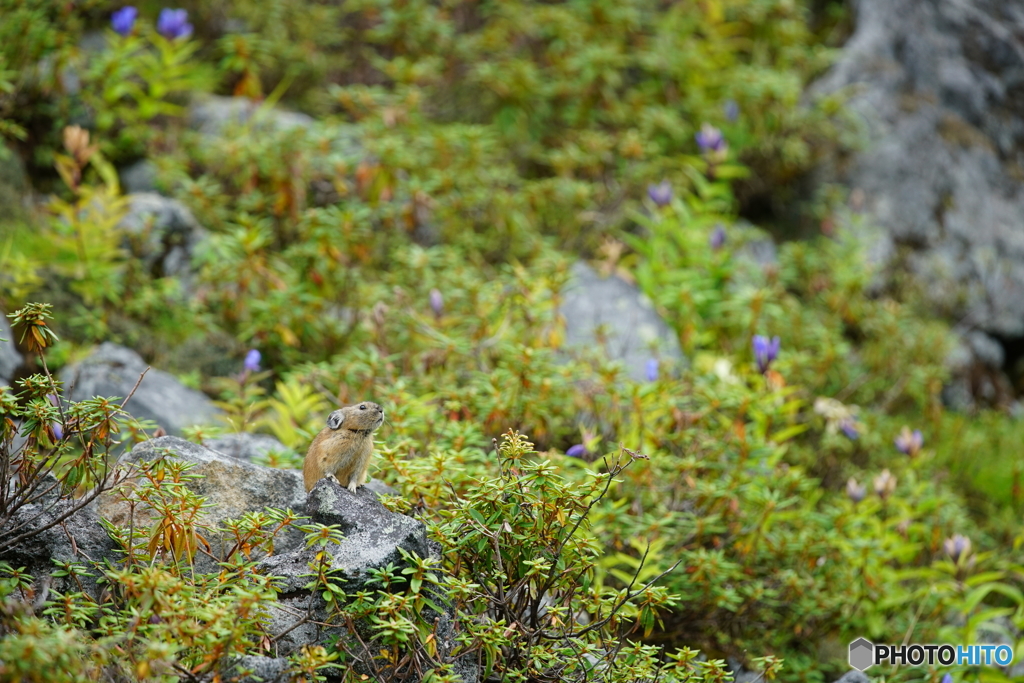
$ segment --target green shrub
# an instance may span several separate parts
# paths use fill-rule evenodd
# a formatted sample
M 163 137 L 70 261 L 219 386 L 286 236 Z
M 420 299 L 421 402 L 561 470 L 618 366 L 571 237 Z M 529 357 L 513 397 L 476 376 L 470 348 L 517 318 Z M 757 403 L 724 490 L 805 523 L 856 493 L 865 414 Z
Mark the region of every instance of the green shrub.
M 859 636 L 891 641 L 977 640 L 1001 628 L 1012 641 L 1022 626 L 1019 469 L 1011 457 L 1019 428 L 1003 415 L 951 416 L 940 402 L 950 330 L 930 316 L 912 286 L 881 286 L 836 201 L 815 207 L 830 234 L 779 246 L 777 259 L 759 263 L 754 254 L 765 233 L 736 219 L 757 204 L 790 205 L 788 190 L 830 148 L 852 146 L 854 130 L 836 100 L 800 104 L 804 85 L 829 64 L 823 37 L 837 21 L 815 22 L 820 3 L 762 0 L 661 4 L 648 1 L 255 3 L 241 0 L 191 6 L 196 39 L 163 42 L 141 18 L 134 36 L 112 37 L 81 72 L 89 87 L 78 97 L 61 91 L 59 76 L 84 28 L 105 23 L 104 9 L 39 3 L 6 7 L 0 38 L 0 133 L 17 139 L 40 187 L 52 184 L 41 169 L 56 165 L 61 195 L 23 226 L 0 225 L 0 306 L 14 311 L 30 300 L 53 300 L 65 344 L 50 359 L 58 365 L 80 345 L 108 339 L 127 343 L 221 397 L 232 429 L 262 429 L 301 453 L 326 405 L 373 398 L 388 409 L 378 474 L 400 490 L 445 548 L 450 580 L 423 563 L 409 573 L 382 570 L 379 591 L 348 603 L 348 612 L 376 618 L 377 673 L 391 677 L 413 661 L 446 680 L 449 662 L 434 661 L 422 618 L 442 596 L 479 620 L 465 623 L 465 650 L 509 677 L 552 677 L 561 665 L 585 670 L 590 660 L 564 657 L 573 648 L 602 657 L 620 648 L 607 677 L 725 679 L 724 657 L 794 681 L 824 681 L 844 670 L 845 643 Z M 96 631 L 83 597 L 40 618 L 9 608 L 3 622 L 12 649 L 48 643 L 37 655 L 76 658 L 83 678 L 108 665 L 131 671 L 154 646 L 154 659 L 211 672 L 214 656 L 253 651 L 262 634 L 250 614 L 206 641 L 176 632 L 186 621 L 133 634 L 121 660 L 96 645 L 128 628 L 140 595 L 121 594 L 109 633 Z M 599 269 L 636 282 L 677 335 L 687 360 L 638 383 L 594 349 L 567 350 L 559 295 L 580 252 Z M 118 221 L 125 206 L 110 164 L 140 155 L 158 165 L 160 187 L 189 205 L 211 236 L 196 252 L 190 283 L 144 273 L 128 255 Z M 280 130 L 259 120 L 210 137 L 188 130 L 180 114 L 188 92 L 210 88 L 300 108 L 324 119 L 311 126 Z M 57 412 L 45 374 L 3 394 L 4 409 L 26 419 L 40 458 L 75 469 L 79 451 L 50 435 Z M 564 621 L 566 633 L 539 646 L 535 622 L 510 617 L 501 599 L 468 600 L 508 581 L 540 615 L 540 586 L 565 581 L 543 616 Z M 567 559 L 552 553 L 594 483 L 616 480 L 590 510 L 572 561 L 592 565 L 560 576 L 547 568 Z M 209 601 L 218 584 L 174 572 L 181 560 L 144 549 L 161 570 L 150 577 L 158 589 Z M 215 379 L 193 350 L 235 358 L 253 347 L 263 352 L 265 372 Z M 609 598 L 679 565 L 617 616 L 610 631 L 586 631 L 582 614 L 607 614 Z M 315 647 L 293 658 L 295 674 L 314 677 L 351 654 Z M 595 463 L 623 447 L 648 455 L 620 473 Z M 496 460 L 490 444 L 509 429 L 529 435 L 541 452 L 505 443 Z M 218 624 L 244 608 L 219 594 L 203 623 Z M 892 442 L 905 426 L 923 431 L 923 448 L 901 453 Z M 899 669 L 886 678 L 938 681 L 941 671 Z M 511 630 L 487 641 L 478 624 L 504 618 Z M 753 349 L 754 335 L 780 339 L 775 359 Z M 944 546 L 959 533 L 974 545 L 954 559 Z M 64 126 L 72 120 L 92 122 L 99 139 Z M 491 554 L 485 534 L 518 541 Z M 802 232 L 777 209 L 783 234 Z M 10 592 L 27 588 L 13 572 Z

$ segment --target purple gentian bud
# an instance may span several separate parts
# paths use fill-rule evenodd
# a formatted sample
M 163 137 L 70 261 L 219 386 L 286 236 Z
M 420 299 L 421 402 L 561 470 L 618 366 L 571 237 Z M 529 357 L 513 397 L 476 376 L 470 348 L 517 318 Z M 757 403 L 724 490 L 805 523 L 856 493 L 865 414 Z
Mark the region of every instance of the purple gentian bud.
M 246 354 L 244 362 L 244 369 L 249 372 L 257 372 L 260 370 L 261 354 L 257 349 L 251 349 Z
M 912 457 L 919 452 L 923 445 L 923 437 L 920 430 L 911 431 L 908 426 L 904 426 L 894 442 L 898 450 L 903 453 Z
M 717 251 L 721 249 L 725 245 L 727 237 L 724 227 L 720 224 L 716 224 L 716 225 L 710 236 L 709 241 L 712 250 Z
M 429 291 L 429 304 L 435 315 L 435 316 L 440 317 L 443 311 L 444 301 L 442 293 L 438 289 L 434 288 Z
M 859 432 L 856 426 L 855 420 L 851 419 L 845 419 L 840 423 L 839 427 L 845 436 L 851 440 L 855 440 L 859 438 Z
M 846 487 L 846 493 L 851 502 L 858 503 L 863 500 L 866 495 L 866 487 L 860 484 L 852 477 L 848 479 Z
M 752 342 L 755 359 L 759 370 L 762 374 L 766 373 L 770 365 L 778 356 L 780 349 L 780 338 L 776 336 L 770 339 L 762 335 L 754 335 Z
M 129 35 L 132 31 L 138 15 L 138 10 L 132 6 L 125 6 L 113 13 L 111 17 L 111 28 L 117 33 L 123 36 Z
M 972 546 L 970 539 L 960 534 L 955 534 L 954 536 L 945 540 L 943 546 L 946 553 L 956 564 L 962 557 L 966 557 L 970 552 Z
M 586 448 L 583 444 L 575 444 L 569 448 L 566 452 L 566 456 L 571 457 L 578 458 L 582 458 L 589 454 Z
M 55 436 L 55 440 L 59 441 L 63 439 L 64 434 L 62 425 L 58 422 L 55 421 L 51 423 L 52 430 Z
M 157 30 L 161 35 L 170 40 L 182 38 L 186 38 L 192 34 L 193 27 L 188 21 L 188 14 L 186 9 L 175 9 L 163 8 L 160 13 L 157 22 Z
M 953 683 L 953 678 L 951 674 L 949 673 L 945 673 L 942 678 L 940 682 L 941 683 Z
M 659 376 L 659 361 L 654 358 L 647 360 L 645 367 L 645 375 L 647 380 L 651 382 L 657 381 Z
M 726 101 L 724 108 L 724 112 L 726 119 L 730 122 L 734 122 L 738 119 L 739 113 L 739 108 L 737 102 L 734 100 L 730 99 Z
M 647 192 L 650 199 L 659 207 L 666 206 L 672 201 L 673 195 L 672 187 L 668 180 L 662 180 L 661 183 L 648 185 Z
M 698 145 L 704 153 L 715 152 L 719 152 L 723 150 L 725 146 L 725 140 L 721 131 L 708 123 L 704 123 L 700 131 L 694 136 Z

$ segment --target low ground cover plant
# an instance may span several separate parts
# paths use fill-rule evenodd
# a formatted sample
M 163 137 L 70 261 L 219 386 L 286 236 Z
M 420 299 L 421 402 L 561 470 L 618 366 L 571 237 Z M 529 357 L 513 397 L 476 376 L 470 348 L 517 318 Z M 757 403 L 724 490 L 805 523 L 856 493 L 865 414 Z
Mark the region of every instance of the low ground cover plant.
M 800 101 L 805 85 L 826 67 L 846 16 L 837 4 L 772 0 L 717 0 L 699 3 L 613 2 L 218 2 L 166 7 L 0 0 L 0 163 L 17 157 L 37 200 L 0 219 L 0 302 L 28 365 L 0 395 L 3 414 L 0 522 L 49 494 L 79 508 L 109 479 L 111 453 L 153 433 L 105 398 L 69 406 L 52 374 L 102 340 L 123 343 L 221 401 L 227 431 L 264 431 L 301 454 L 331 406 L 371 398 L 388 409 L 376 474 L 401 492 L 401 509 L 426 521 L 446 560 L 382 572 L 379 592 L 339 602 L 339 616 L 376 618 L 370 669 L 381 680 L 455 676 L 430 648 L 424 620 L 438 594 L 460 607 L 465 649 L 491 680 L 725 680 L 742 667 L 779 680 L 829 682 L 846 670 L 846 644 L 860 635 L 879 642 L 1020 642 L 1024 605 L 1021 595 L 1020 463 L 1010 456 L 1022 426 L 1002 413 L 952 414 L 941 403 L 951 332 L 925 309 L 913 286 L 882 278 L 865 262 L 858 219 L 831 197 L 796 204 L 791 190 L 821 155 L 856 143 L 856 131 L 837 100 Z M 83 592 L 43 595 L 19 565 L 3 568 L 0 675 L 13 680 L 59 669 L 70 679 L 213 679 L 230 656 L 267 653 L 262 610 L 276 592 L 241 553 L 217 577 L 189 571 L 207 529 L 199 515 L 159 527 L 191 529 L 159 547 L 141 530 L 109 529 L 126 557 L 118 567 L 57 567 L 61 573 L 121 585 L 104 603 Z M 641 288 L 677 338 L 683 360 L 653 346 L 641 381 L 594 348 L 567 349 L 563 292 L 579 259 Z M 166 273 L 138 255 L 147 237 L 125 231 L 124 169 L 143 158 L 152 166 L 155 189 L 182 202 L 205 230 L 184 272 Z M 247 98 L 251 119 L 200 131 L 188 114 L 193 99 L 210 94 Z M 295 677 L 335 676 L 356 651 L 328 643 L 290 656 Z M 169 465 L 150 475 L 149 504 L 190 474 Z M 900 667 L 878 674 L 898 680 L 941 680 L 947 670 Z M 962 667 L 954 679 L 1006 679 L 1010 671 Z M 274 123 L 282 106 L 315 117 L 298 125 Z M 258 524 L 253 537 L 268 542 L 279 517 Z M 323 575 L 319 589 L 345 591 Z M 286 454 L 270 464 L 297 466 Z

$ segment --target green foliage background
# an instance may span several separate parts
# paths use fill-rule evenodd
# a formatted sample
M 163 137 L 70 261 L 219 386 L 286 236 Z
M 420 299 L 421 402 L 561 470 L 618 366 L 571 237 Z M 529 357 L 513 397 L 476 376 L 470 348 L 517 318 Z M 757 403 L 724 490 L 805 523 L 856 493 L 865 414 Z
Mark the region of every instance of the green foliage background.
M 112 5 L 0 0 L 0 133 L 27 164 L 35 189 L 54 194 L 46 205 L 0 221 L 0 307 L 10 313 L 32 299 L 54 302 L 61 339 L 48 358 L 57 369 L 105 339 L 123 343 L 225 401 L 229 428 L 270 432 L 301 454 L 330 405 L 372 398 L 389 411 L 376 474 L 398 488 L 455 558 L 470 556 L 454 531 L 480 481 L 497 475 L 491 440 L 511 428 L 530 436 L 541 475 L 580 487 L 621 444 L 649 456 L 624 471 L 590 516 L 595 583 L 615 592 L 635 569 L 649 579 L 678 564 L 658 583 L 672 598 L 635 616 L 634 644 L 698 648 L 711 660 L 781 656 L 783 681 L 831 681 L 845 670 L 846 643 L 860 635 L 879 642 L 977 642 L 984 630 L 1005 632 L 1021 656 L 1020 461 L 1011 457 L 1022 427 L 1001 413 L 950 414 L 940 400 L 949 328 L 924 310 L 912 285 L 885 285 L 863 258 L 860 219 L 828 196 L 793 216 L 794 189 L 821 157 L 859 144 L 858 131 L 837 98 L 804 101 L 804 87 L 828 66 L 848 18 L 839 4 L 793 0 L 615 1 L 458 0 L 228 1 L 187 4 L 195 37 L 168 41 L 152 30 L 158 6 L 143 4 L 133 35 L 121 38 L 107 28 Z M 598 352 L 567 352 L 558 304 L 573 260 L 583 256 L 601 270 L 637 282 L 678 336 L 688 363 L 661 362 L 658 379 L 638 383 Z M 142 158 L 156 164 L 158 188 L 184 202 L 209 232 L 187 281 L 142 267 L 118 226 L 126 206 L 113 169 Z M 252 98 L 268 110 L 212 136 L 193 129 L 185 115 L 190 101 L 208 92 Z M 0 662 L 30 639 L 84 643 L 97 636 L 78 621 L 51 619 L 0 645 Z M 750 347 L 753 334 L 779 335 L 783 351 L 769 373 L 758 373 Z M 762 266 L 748 245 L 775 235 L 806 234 L 810 219 L 814 236 L 780 244 L 777 264 Z M 260 349 L 267 372 L 248 384 L 231 380 L 248 348 Z M 309 127 L 274 126 L 271 106 L 286 106 L 317 118 Z M 910 457 L 892 444 L 904 425 L 924 431 L 925 449 Z M 228 633 L 231 651 L 256 650 L 259 619 Z M 718 154 L 701 150 L 694 137 L 706 123 L 721 129 L 728 147 Z M 95 151 L 65 149 L 63 132 L 70 123 L 88 128 Z M 952 559 L 942 546 L 954 533 L 971 537 L 975 553 Z M 938 681 L 941 670 L 903 668 L 878 674 L 891 678 Z M 674 190 L 671 203 L 655 206 L 646 188 L 666 179 Z M 1009 672 L 964 668 L 956 678 L 1002 680 Z M 854 503 L 844 489 L 850 477 L 867 486 L 867 498 Z M 41 398 L 15 389 L 2 394 L 11 407 Z M 580 442 L 593 454 L 587 463 L 563 454 Z M 717 224 L 726 230 L 725 248 L 708 243 Z M 444 297 L 439 312 L 428 303 L 434 288 Z

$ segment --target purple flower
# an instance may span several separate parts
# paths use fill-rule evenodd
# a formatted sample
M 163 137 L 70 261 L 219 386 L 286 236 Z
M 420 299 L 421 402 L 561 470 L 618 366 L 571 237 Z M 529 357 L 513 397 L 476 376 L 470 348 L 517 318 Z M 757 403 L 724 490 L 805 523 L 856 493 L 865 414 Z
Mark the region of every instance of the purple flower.
M 590 454 L 589 453 L 586 448 L 583 444 L 575 444 L 566 451 L 567 457 L 582 458 Z
M 113 13 L 111 17 L 111 28 L 117 33 L 123 36 L 126 36 L 131 33 L 139 11 L 134 6 L 125 6 Z
M 188 14 L 186 9 L 175 9 L 163 8 L 160 13 L 157 22 L 157 30 L 161 35 L 170 40 L 182 38 L 186 38 L 192 34 L 193 27 L 188 21 Z
M 443 311 L 444 301 L 442 293 L 438 289 L 434 288 L 429 291 L 429 304 L 435 315 L 435 316 L 440 317 Z
M 249 372 L 257 372 L 260 370 L 261 354 L 257 349 L 251 349 L 246 354 L 244 362 L 244 369 Z
M 866 495 L 866 486 L 858 484 L 858 482 L 852 477 L 848 479 L 846 487 L 846 493 L 851 502 L 858 503 L 863 500 Z
M 895 491 L 897 484 L 897 479 L 892 475 L 888 469 L 885 469 L 873 479 L 873 487 L 876 494 L 885 501 Z
M 755 359 L 759 370 L 762 374 L 766 373 L 770 365 L 777 357 L 780 351 L 780 338 L 776 336 L 770 339 L 762 335 L 754 335 L 752 342 Z
M 720 224 L 716 224 L 716 225 L 710 236 L 709 241 L 712 250 L 717 251 L 721 249 L 725 245 L 727 237 L 724 227 Z
M 645 375 L 647 380 L 651 382 L 657 381 L 659 374 L 659 361 L 654 358 L 647 360 L 645 367 Z
M 738 119 L 739 113 L 739 108 L 737 102 L 732 99 L 728 99 L 725 103 L 723 108 L 726 119 L 730 122 L 734 122 Z
M 971 549 L 971 543 L 970 539 L 960 534 L 955 534 L 954 536 L 945 540 L 943 546 L 946 553 L 955 563 L 959 562 L 960 558 L 969 554 Z
M 949 673 L 945 673 L 940 682 L 941 683 L 953 683 L 953 678 L 951 674 Z
M 898 450 L 903 453 L 912 457 L 919 452 L 923 445 L 923 437 L 920 430 L 913 430 L 912 433 L 908 426 L 904 426 L 899 435 L 895 438 L 894 442 Z
M 662 180 L 661 183 L 648 185 L 647 192 L 650 199 L 659 207 L 666 206 L 672 201 L 673 195 L 672 187 L 668 180 Z
M 62 426 L 60 423 L 55 421 L 51 423 L 52 430 L 55 436 L 55 440 L 59 441 L 63 439 L 64 434 Z
M 707 123 L 704 123 L 700 131 L 694 136 L 698 145 L 704 153 L 715 152 L 721 152 L 725 147 L 725 140 L 721 131 Z
M 839 427 L 845 436 L 851 440 L 855 440 L 859 438 L 859 432 L 856 426 L 855 420 L 851 419 L 845 419 L 840 423 Z

